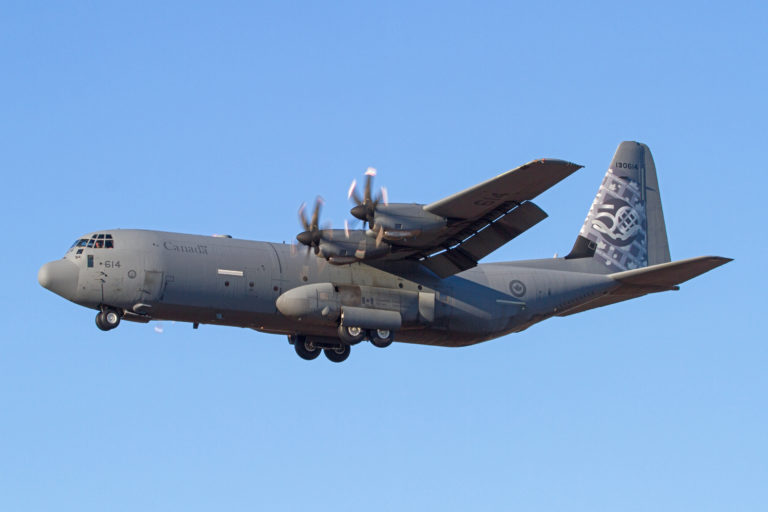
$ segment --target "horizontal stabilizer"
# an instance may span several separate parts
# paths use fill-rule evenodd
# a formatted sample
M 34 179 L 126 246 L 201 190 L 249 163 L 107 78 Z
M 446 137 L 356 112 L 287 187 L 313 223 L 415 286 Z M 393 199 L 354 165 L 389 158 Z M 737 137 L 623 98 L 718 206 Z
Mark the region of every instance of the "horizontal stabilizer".
M 666 263 L 615 273 L 608 276 L 617 282 L 618 286 L 606 294 L 585 303 L 577 305 L 558 314 L 558 316 L 565 316 L 642 296 L 651 293 L 678 289 L 678 285 L 731 261 L 733 259 L 714 256 L 706 256 Z
M 641 288 L 647 288 L 651 291 L 671 289 L 678 285 L 733 260 L 729 258 L 710 256 L 700 257 L 659 264 L 648 267 L 610 274 L 609 276 L 626 287 Z

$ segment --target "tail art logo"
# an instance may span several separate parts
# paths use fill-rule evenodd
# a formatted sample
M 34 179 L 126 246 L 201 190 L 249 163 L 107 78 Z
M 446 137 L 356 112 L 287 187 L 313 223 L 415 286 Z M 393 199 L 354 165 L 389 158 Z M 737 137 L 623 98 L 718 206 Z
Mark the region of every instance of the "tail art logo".
M 615 198 L 606 198 L 605 202 L 599 206 L 597 213 L 594 218 L 593 225 L 594 229 L 599 232 L 613 244 L 619 246 L 625 246 L 630 244 L 640 235 L 642 227 L 642 215 L 638 210 L 624 200 Z

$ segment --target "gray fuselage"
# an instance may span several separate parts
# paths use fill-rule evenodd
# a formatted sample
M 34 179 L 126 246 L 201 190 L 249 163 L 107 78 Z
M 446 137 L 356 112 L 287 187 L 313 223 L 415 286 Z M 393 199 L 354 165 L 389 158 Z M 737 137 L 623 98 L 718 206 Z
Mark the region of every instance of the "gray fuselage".
M 389 262 L 374 266 L 367 264 L 332 265 L 299 246 L 217 237 L 142 230 L 102 230 L 114 241 L 111 248 L 73 245 L 59 265 L 74 266 L 71 279 L 58 278 L 63 283 L 50 285 L 53 291 L 82 306 L 97 309 L 107 306 L 124 310 L 127 321 L 169 320 L 253 328 L 262 332 L 336 337 L 338 319 L 309 314 L 291 318 L 278 311 L 276 300 L 287 292 L 303 297 L 302 286 L 315 298 L 314 284 L 328 283 L 331 296 L 342 306 L 399 312 L 403 323 L 396 336 L 396 341 L 445 346 L 465 346 L 522 330 L 565 309 L 590 300 L 618 286 L 614 280 L 605 275 L 579 271 L 578 262 L 557 259 L 485 264 L 442 280 L 415 261 Z

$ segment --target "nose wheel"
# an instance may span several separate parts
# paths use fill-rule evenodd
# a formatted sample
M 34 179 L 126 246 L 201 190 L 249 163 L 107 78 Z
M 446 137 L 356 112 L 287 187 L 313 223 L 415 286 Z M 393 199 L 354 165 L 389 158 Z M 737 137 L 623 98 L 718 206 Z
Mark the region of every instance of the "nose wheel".
M 109 308 L 101 311 L 96 315 L 95 321 L 98 328 L 103 331 L 107 331 L 111 330 L 115 328 L 119 325 L 121 318 L 119 312 L 113 309 Z

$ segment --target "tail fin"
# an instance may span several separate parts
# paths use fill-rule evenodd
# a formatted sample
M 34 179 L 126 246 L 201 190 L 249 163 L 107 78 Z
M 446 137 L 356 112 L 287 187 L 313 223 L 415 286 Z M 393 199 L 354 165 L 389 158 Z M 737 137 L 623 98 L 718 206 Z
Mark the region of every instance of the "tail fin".
M 670 255 L 655 165 L 649 148 L 644 144 L 626 140 L 619 145 L 570 254 L 565 259 L 592 258 L 604 265 L 604 273 L 612 273 L 669 262 Z

